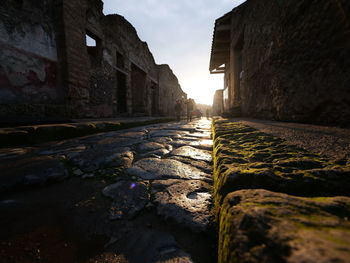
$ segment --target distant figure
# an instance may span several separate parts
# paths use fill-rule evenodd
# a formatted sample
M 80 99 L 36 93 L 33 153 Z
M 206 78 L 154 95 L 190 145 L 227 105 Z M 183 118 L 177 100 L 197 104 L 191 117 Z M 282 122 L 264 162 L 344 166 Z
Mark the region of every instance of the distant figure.
M 181 101 L 179 100 L 177 100 L 175 106 L 175 112 L 177 120 L 178 121 L 182 120 L 181 119 L 181 109 L 182 111 Z
M 209 118 L 209 109 L 207 107 L 206 112 L 206 116 L 208 120 Z
M 186 104 L 187 108 L 187 122 L 193 121 L 192 120 L 192 112 L 194 107 L 194 103 L 193 99 L 188 99 Z

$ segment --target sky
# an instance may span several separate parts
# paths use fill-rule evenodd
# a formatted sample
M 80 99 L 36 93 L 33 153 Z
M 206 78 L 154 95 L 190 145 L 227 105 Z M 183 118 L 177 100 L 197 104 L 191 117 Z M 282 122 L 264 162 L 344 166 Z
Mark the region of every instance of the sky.
M 217 74 L 211 75 L 209 72 L 209 64 L 213 31 L 215 20 L 230 11 L 246 0 L 126 0 L 104 0 L 104 14 L 111 14 L 117 13 L 125 17 L 136 29 L 141 40 L 147 42 L 157 64 L 169 64 L 175 74 L 178 78 L 183 91 L 186 92 L 189 98 L 194 98 L 196 103 L 209 104 L 211 106 L 215 90 L 223 88 L 223 74 Z

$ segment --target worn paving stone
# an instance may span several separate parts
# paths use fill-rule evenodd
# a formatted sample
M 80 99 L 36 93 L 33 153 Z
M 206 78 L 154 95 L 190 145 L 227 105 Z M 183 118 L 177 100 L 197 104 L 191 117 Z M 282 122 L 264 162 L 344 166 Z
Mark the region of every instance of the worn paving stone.
M 0 149 L 0 157 L 2 160 L 7 159 L 9 159 L 19 157 L 25 155 L 31 151 L 32 151 L 33 148 L 25 147 L 27 148 L 8 148 Z
M 150 136 L 151 138 L 156 137 L 164 137 L 181 138 L 183 134 L 184 135 L 188 134 L 188 132 L 184 131 L 165 130 L 163 130 L 157 131 L 156 129 L 156 131 L 152 131 L 150 132 Z
M 146 158 L 138 161 L 130 168 L 125 171 L 131 176 L 136 176 L 143 179 L 147 180 L 164 179 L 168 178 L 179 179 L 189 179 L 202 180 L 211 182 L 211 175 L 205 173 L 196 168 L 178 161 L 177 160 L 167 159 Z
M 203 139 L 210 139 L 211 133 L 209 132 L 196 132 L 194 133 L 190 133 L 186 135 L 189 137 L 191 137 Z
M 76 177 L 69 181 L 78 180 L 78 184 L 88 183 L 95 184 L 100 182 L 104 185 L 109 179 L 120 180 L 105 188 L 102 193 L 112 200 L 109 207 L 108 200 L 102 200 L 104 208 L 95 214 L 95 207 L 87 209 L 86 216 L 76 216 L 78 226 L 87 225 L 87 228 L 112 237 L 116 236 L 121 237 L 122 242 L 116 241 L 113 245 L 126 248 L 117 252 L 127 256 L 127 260 L 131 262 L 176 263 L 189 263 L 193 262 L 190 256 L 183 250 L 170 233 L 176 233 L 177 238 L 181 235 L 180 244 L 186 244 L 191 235 L 191 231 L 182 230 L 190 233 L 177 233 L 177 224 L 169 224 L 164 220 L 158 219 L 150 224 L 142 223 L 142 227 L 138 228 L 142 220 L 147 217 L 159 218 L 156 212 L 163 217 L 174 218 L 170 221 L 176 222 L 195 231 L 205 231 L 208 222 L 210 198 L 210 186 L 204 182 L 212 183 L 212 177 L 206 163 L 185 157 L 173 156 L 174 159 L 165 159 L 173 149 L 171 141 L 185 137 L 185 147 L 191 143 L 198 148 L 202 147 L 196 142 L 202 138 L 194 136 L 187 136 L 191 133 L 204 132 L 196 129 L 195 124 L 185 128 L 181 123 L 176 128 L 173 123 L 162 126 L 155 126 L 115 132 L 102 133 L 38 146 L 28 151 L 16 150 L 9 154 L 0 152 L 0 156 L 10 159 L 15 158 L 26 158 L 35 154 L 39 156 L 36 162 L 29 161 L 36 172 L 35 176 L 18 173 L 18 177 L 11 175 L 11 179 L 5 177 L 3 173 L 0 174 L 0 193 L 4 189 L 1 182 L 11 183 L 13 179 L 15 183 L 4 190 L 11 190 L 21 185 L 27 186 L 29 182 L 34 186 L 66 178 L 70 175 L 58 159 L 64 158 L 64 162 L 69 168 L 74 176 L 87 179 L 94 177 L 98 179 L 85 182 Z M 153 194 L 154 199 L 151 203 L 150 188 L 151 182 L 136 182 L 143 178 L 147 180 L 162 179 L 163 183 L 157 182 L 158 188 Z M 0 206 L 9 208 L 19 206 L 9 198 L 0 202 Z M 125 178 L 124 168 L 132 167 L 126 170 L 127 174 L 138 178 Z M 171 178 L 175 178 L 179 181 L 170 186 Z M 142 158 L 133 165 L 134 159 L 134 154 L 137 159 Z M 17 163 L 21 168 L 29 164 Z M 192 251 L 198 249 L 185 247 L 186 250 Z M 62 175 L 54 175 L 58 171 L 63 171 Z M 50 179 L 46 180 L 46 174 L 51 174 Z M 0 167 L 1 171 L 6 170 L 1 163 Z M 124 235 L 124 227 L 130 231 Z M 155 230 L 163 228 L 166 233 Z M 107 251 L 111 251 L 111 247 L 108 243 Z M 174 194 L 166 196 L 170 190 Z M 7 164 L 13 160 L 6 160 Z M 62 166 L 57 166 L 57 162 Z
M 179 139 L 181 140 L 174 140 L 168 143 L 174 147 L 191 146 L 195 148 L 201 149 L 205 150 L 210 151 L 212 150 L 213 146 L 212 140 L 185 140 Z
M 120 181 L 116 183 L 108 186 L 103 189 L 102 193 L 107 197 L 114 199 L 109 212 L 111 220 L 122 219 L 129 219 L 133 217 L 145 207 L 149 200 L 148 189 L 146 184 L 138 182 L 128 181 Z
M 146 142 L 138 145 L 136 149 L 138 153 L 139 152 L 142 153 L 155 151 L 160 149 L 164 149 L 165 147 L 165 145 L 160 143 L 154 142 Z
M 177 160 L 183 163 L 188 164 L 197 168 L 208 174 L 211 174 L 212 172 L 212 166 L 206 162 L 202 161 L 196 161 L 192 159 L 184 157 L 178 156 L 172 156 L 168 158 L 171 159 Z
M 55 182 L 66 179 L 69 175 L 63 163 L 57 159 L 50 157 L 46 157 L 31 157 L 20 159 L 14 159 L 4 163 L 0 163 L 0 193 L 2 193 L 13 190 L 32 187 L 43 185 L 47 183 Z
M 170 153 L 170 151 L 166 149 L 162 148 L 164 149 L 160 149 L 150 152 L 146 152 L 148 153 L 141 154 L 141 158 L 146 158 L 151 157 L 160 158 Z
M 173 139 L 169 137 L 155 137 L 157 138 L 153 138 L 149 141 L 151 141 L 159 143 L 169 143 L 173 141 Z
M 348 263 L 350 258 L 350 198 L 346 197 L 322 198 L 301 198 L 279 193 L 270 192 L 265 190 L 241 190 L 229 194 L 226 198 L 221 209 L 219 239 L 219 262 L 225 263 L 238 262 L 249 262 L 253 263 L 270 262 L 295 263 L 299 262 L 316 263 L 327 263 L 331 262 Z
M 189 143 L 189 146 L 210 151 L 212 151 L 213 147 L 213 143 L 212 140 L 204 139 L 205 140 L 194 141 Z
M 151 229 L 142 228 L 138 228 L 126 234 L 129 236 L 126 240 L 123 240 L 122 248 L 126 253 L 130 262 L 174 263 L 193 263 L 190 255 L 183 251 L 178 244 L 173 236 L 168 233 L 155 230 Z
M 198 138 L 194 137 L 187 136 L 183 136 L 178 138 L 173 138 L 175 139 L 184 141 L 188 143 L 193 142 L 199 141 L 198 140 Z
M 174 140 L 168 143 L 170 144 L 174 147 L 176 148 L 184 146 L 187 146 L 189 143 L 189 141 L 182 140 L 180 139 L 176 139 L 178 140 Z
M 174 156 L 178 156 L 187 157 L 196 160 L 210 162 L 212 161 L 212 157 L 211 152 L 194 148 L 195 147 L 188 146 L 184 146 L 177 149 L 173 150 L 170 154 Z
M 130 167 L 132 163 L 134 156 L 129 147 L 124 147 L 122 148 L 108 149 L 94 148 L 90 148 L 81 153 L 70 158 L 68 157 L 69 161 L 70 161 L 75 165 L 79 167 L 82 171 L 87 172 L 91 172 L 107 167 Z
M 168 180 L 154 181 L 152 184 L 152 192 L 154 195 L 154 202 L 156 205 L 158 214 L 162 216 L 166 219 L 171 219 L 180 225 L 188 228 L 194 231 L 204 231 L 206 230 L 210 220 L 211 188 L 209 184 L 196 180 L 174 180 L 170 179 Z
M 86 150 L 87 147 L 85 145 L 67 144 L 66 145 L 53 147 L 48 148 L 38 152 L 39 155 L 63 155 L 73 157 L 71 156 L 78 155 L 82 152 Z
M 96 141 L 94 144 L 97 145 L 104 147 L 111 148 L 130 147 L 138 143 L 144 142 L 142 138 L 136 138 L 121 137 L 119 134 L 117 137 L 113 137 L 101 138 L 101 139 Z
M 118 132 L 118 136 L 127 138 L 138 139 L 144 139 L 145 133 L 144 131 L 132 131 L 128 132 Z

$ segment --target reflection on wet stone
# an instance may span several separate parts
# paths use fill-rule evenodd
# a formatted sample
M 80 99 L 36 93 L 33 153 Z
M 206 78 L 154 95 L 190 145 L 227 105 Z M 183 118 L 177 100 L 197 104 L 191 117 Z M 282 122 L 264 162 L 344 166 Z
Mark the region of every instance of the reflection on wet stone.
M 126 170 L 126 173 L 132 176 L 136 176 L 142 179 L 149 180 L 162 179 L 166 178 L 181 179 L 188 179 L 209 180 L 211 179 L 211 175 L 206 174 L 198 169 L 190 165 L 185 164 L 176 160 L 168 159 L 145 158 L 138 161 L 130 168 Z
M 194 148 L 195 147 L 187 146 L 183 146 L 171 152 L 171 155 L 177 156 L 188 157 L 192 159 L 202 161 L 211 162 L 212 160 L 211 152 Z
M 171 219 L 183 226 L 187 227 L 194 231 L 205 231 L 210 219 L 209 209 L 211 202 L 211 193 L 210 195 L 211 188 L 209 184 L 196 180 L 163 180 L 161 181 L 155 181 L 152 186 L 154 197 L 154 201 L 157 205 L 157 213 L 167 219 Z

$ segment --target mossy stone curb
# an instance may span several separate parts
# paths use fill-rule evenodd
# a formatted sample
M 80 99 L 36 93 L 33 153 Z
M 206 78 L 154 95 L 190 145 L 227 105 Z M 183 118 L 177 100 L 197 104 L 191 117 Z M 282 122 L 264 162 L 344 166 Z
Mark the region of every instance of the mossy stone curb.
M 248 262 L 253 263 L 270 262 L 293 263 L 297 262 L 320 263 L 333 262 L 350 263 L 350 197 L 303 198 L 262 190 L 241 190 L 229 194 L 223 203 L 220 218 L 218 263 L 235 263 Z
M 238 122 L 234 122 L 226 120 L 215 120 L 213 124 L 214 152 L 214 198 L 216 206 L 219 207 L 226 195 L 231 192 L 242 189 L 266 189 L 272 191 L 286 193 L 299 196 L 327 196 L 350 195 L 350 164 L 341 165 L 304 150 L 288 144 L 282 139 L 261 132 Z
M 291 263 L 296 262 L 322 263 L 331 262 L 350 263 L 350 198 L 345 196 L 350 196 L 350 163 L 346 161 L 341 162 L 329 160 L 288 144 L 283 140 L 256 130 L 241 123 L 223 119 L 213 121 L 212 125 L 214 144 L 213 154 L 214 172 L 214 212 L 219 225 L 218 263 L 237 263 L 248 262 L 252 263 L 271 262 Z

